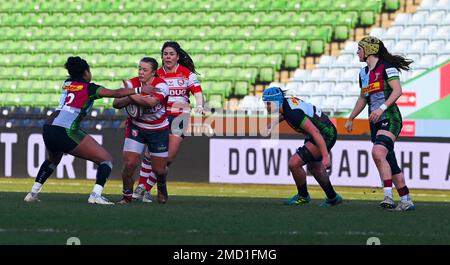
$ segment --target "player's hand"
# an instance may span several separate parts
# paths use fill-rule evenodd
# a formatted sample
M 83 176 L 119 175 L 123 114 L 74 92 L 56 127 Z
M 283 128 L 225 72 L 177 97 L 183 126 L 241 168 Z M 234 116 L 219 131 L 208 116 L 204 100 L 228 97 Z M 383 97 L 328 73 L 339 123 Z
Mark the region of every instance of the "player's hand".
M 122 80 L 122 81 L 124 88 L 130 88 L 132 87 L 129 87 L 128 82 L 124 80 Z
M 199 106 L 201 105 L 197 106 L 196 107 L 195 112 L 198 114 L 205 115 L 205 111 L 203 107 L 204 106 Z
M 155 91 L 155 87 L 151 86 L 153 85 L 147 84 L 143 84 L 141 88 L 141 94 L 146 94 L 148 95 L 154 92 Z
M 331 163 L 330 158 L 328 152 L 327 155 L 322 158 L 322 163 L 325 169 L 327 170 L 331 167 Z
M 383 113 L 383 110 L 380 108 L 378 108 L 378 109 L 372 112 L 369 117 L 369 122 L 372 123 L 376 123 L 379 119 Z
M 352 130 L 353 124 L 353 120 L 349 119 L 346 120 L 348 121 L 346 121 L 344 126 L 348 133 L 349 131 L 349 134 Z

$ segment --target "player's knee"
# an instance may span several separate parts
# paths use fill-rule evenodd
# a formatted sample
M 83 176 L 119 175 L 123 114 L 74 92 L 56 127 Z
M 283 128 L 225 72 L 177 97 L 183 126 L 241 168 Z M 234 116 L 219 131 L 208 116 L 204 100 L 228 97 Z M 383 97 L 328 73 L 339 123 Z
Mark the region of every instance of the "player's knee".
M 302 164 L 301 162 L 300 164 L 301 166 L 308 163 L 315 160 L 314 159 L 314 158 L 310 151 L 304 146 L 299 148 L 298 148 L 296 152 L 301 159 Z
M 303 166 L 304 164 L 301 158 L 300 160 L 299 157 L 293 156 L 289 159 L 288 164 L 288 166 L 291 171 L 294 169 L 297 169 Z
M 165 166 L 158 167 L 160 166 L 156 167 L 153 167 L 153 170 L 156 175 L 163 175 L 167 174 L 167 167 Z
M 137 167 L 137 161 L 136 161 L 133 159 L 125 159 L 123 163 L 124 169 L 124 170 L 128 171 L 133 170 Z
M 394 143 L 392 139 L 389 137 L 385 135 L 378 135 L 375 137 L 374 144 L 374 150 L 375 148 L 376 147 L 383 146 L 389 151 L 387 152 L 393 151 L 394 147 Z
M 386 158 L 386 151 L 380 148 L 378 148 L 375 146 L 372 150 L 372 155 L 373 159 L 376 164 L 382 163 Z

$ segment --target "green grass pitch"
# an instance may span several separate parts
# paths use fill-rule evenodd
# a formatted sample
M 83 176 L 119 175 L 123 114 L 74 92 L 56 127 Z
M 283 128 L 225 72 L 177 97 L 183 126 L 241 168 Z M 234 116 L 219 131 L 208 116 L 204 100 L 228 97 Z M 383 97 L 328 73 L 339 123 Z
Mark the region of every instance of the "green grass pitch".
M 284 199 L 293 195 L 296 191 L 294 185 L 244 185 L 173 182 L 168 182 L 169 200 L 166 205 L 160 205 L 156 202 L 149 204 L 137 202 L 127 205 L 115 205 L 111 206 L 89 205 L 87 199 L 94 183 L 92 180 L 67 180 L 49 179 L 41 194 L 39 203 L 26 203 L 22 200 L 32 185 L 34 179 L 12 178 L 0 178 L 0 244 L 50 244 L 63 245 L 69 237 L 79 237 L 82 244 L 167 244 L 174 245 L 223 244 L 230 245 L 253 244 L 261 245 L 298 244 L 366 244 L 368 237 L 379 237 L 382 244 L 450 244 L 450 191 L 412 190 L 411 194 L 416 206 L 416 212 L 393 212 L 379 209 L 378 204 L 383 195 L 381 189 L 336 187 L 337 192 L 344 196 L 344 204 L 335 207 L 324 209 L 317 207 L 324 197 L 323 191 L 314 186 L 309 188 L 313 200 L 310 204 L 298 206 L 286 206 L 282 204 Z M 107 183 L 104 193 L 107 198 L 117 202 L 120 198 L 121 181 L 112 180 Z

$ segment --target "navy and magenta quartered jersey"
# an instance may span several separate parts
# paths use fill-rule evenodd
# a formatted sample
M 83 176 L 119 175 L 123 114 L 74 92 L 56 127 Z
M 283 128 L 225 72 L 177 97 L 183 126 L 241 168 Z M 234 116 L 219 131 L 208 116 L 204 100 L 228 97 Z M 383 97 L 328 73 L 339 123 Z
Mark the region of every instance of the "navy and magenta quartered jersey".
M 63 83 L 62 92 L 59 104 L 54 113 L 47 119 L 46 124 L 58 126 L 72 130 L 76 130 L 80 128 L 79 124 L 86 115 L 91 111 L 94 101 L 95 100 L 101 98 L 99 92 L 102 86 L 82 80 L 68 79 Z
M 158 76 L 165 80 L 169 87 L 170 91 L 167 108 L 167 115 L 172 116 L 177 116 L 183 113 L 189 113 L 191 109 L 189 103 L 189 93 L 196 94 L 194 93 L 202 92 L 201 86 L 196 74 L 192 72 L 187 68 L 181 65 L 177 65 L 175 72 L 171 73 L 167 73 L 163 67 L 159 68 L 157 72 Z
M 151 95 L 159 100 L 159 104 L 153 107 L 142 107 L 142 115 L 138 117 L 134 118 L 130 118 L 132 123 L 140 128 L 151 131 L 155 131 L 162 130 L 168 128 L 169 124 L 167 117 L 166 107 L 169 93 L 169 88 L 166 82 L 162 79 L 156 76 L 151 83 L 152 86 L 155 87 L 155 91 Z M 131 79 L 126 81 L 128 86 L 132 88 L 141 87 L 142 85 L 137 76 Z M 148 94 L 142 93 L 143 97 Z
M 361 69 L 359 75 L 359 81 L 360 87 L 362 91 L 362 95 L 366 98 L 369 108 L 369 114 L 374 111 L 378 109 L 381 105 L 385 103 L 393 91 L 388 82 L 395 79 L 399 79 L 399 70 L 387 62 L 380 59 L 373 70 L 369 70 L 369 67 L 367 66 Z M 397 105 L 394 103 L 383 113 L 379 120 L 383 120 L 387 118 L 401 115 Z
M 284 98 L 282 106 L 281 113 L 284 119 L 295 131 L 308 135 L 304 132 L 303 127 L 307 119 L 311 121 L 324 137 L 329 138 L 333 138 L 336 131 L 334 124 L 330 120 L 326 114 L 322 113 L 321 109 L 296 97 L 292 97 L 288 98 Z

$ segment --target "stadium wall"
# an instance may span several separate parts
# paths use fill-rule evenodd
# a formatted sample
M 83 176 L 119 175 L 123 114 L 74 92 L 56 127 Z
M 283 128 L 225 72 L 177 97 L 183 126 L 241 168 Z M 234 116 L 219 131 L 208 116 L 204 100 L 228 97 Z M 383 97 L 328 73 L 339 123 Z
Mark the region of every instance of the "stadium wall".
M 183 181 L 225 183 L 248 183 L 293 184 L 287 165 L 288 158 L 298 147 L 304 145 L 300 135 L 286 134 L 277 139 L 259 137 L 199 136 L 187 137 L 170 171 L 170 180 Z M 396 154 L 400 165 L 404 171 L 408 184 L 411 188 L 442 189 L 450 190 L 450 138 L 441 138 L 402 137 L 396 145 Z M 371 144 L 368 140 L 368 136 L 340 136 L 332 152 L 331 180 L 338 186 L 354 186 L 377 187 L 381 185 L 377 171 L 371 157 Z M 45 158 L 45 147 L 39 129 L 3 129 L 0 133 L 0 177 L 35 177 L 41 163 Z M 114 167 L 111 175 L 112 179 L 121 179 L 123 133 L 113 129 L 87 131 L 99 141 L 114 156 Z M 66 155 L 52 177 L 71 179 L 95 179 L 96 168 L 93 163 Z M 313 185 L 318 185 L 310 175 L 307 182 Z
M 445 97 L 450 94 L 450 60 L 442 64 L 436 66 L 402 84 L 403 90 L 403 94 L 397 102 L 401 109 L 403 116 L 406 116 L 423 108 Z

